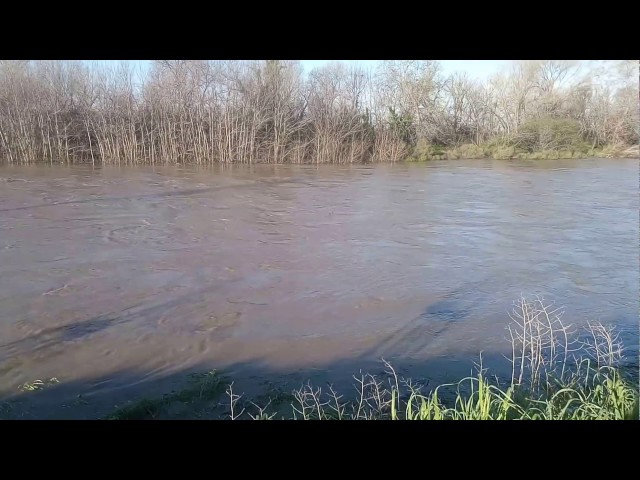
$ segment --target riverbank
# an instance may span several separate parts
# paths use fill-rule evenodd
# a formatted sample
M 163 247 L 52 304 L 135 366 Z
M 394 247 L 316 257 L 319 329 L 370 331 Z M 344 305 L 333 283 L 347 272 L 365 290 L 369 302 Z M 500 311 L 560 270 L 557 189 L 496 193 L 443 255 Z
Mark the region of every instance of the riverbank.
M 562 321 L 558 310 L 537 298 L 533 300 L 522 299 L 515 304 L 507 330 L 511 339 L 510 374 L 507 378 L 495 375 L 487 367 L 481 354 L 475 366 L 475 373 L 454 383 L 430 386 L 428 381 L 405 378 L 388 361 L 382 360 L 383 372 L 353 375 L 353 389 L 348 391 L 329 383 L 324 385 L 308 381 L 295 389 L 253 378 L 252 385 L 263 384 L 247 395 L 228 375 L 213 371 L 191 374 L 182 386 L 160 395 L 141 395 L 137 399 L 121 402 L 111 411 L 93 417 L 116 420 L 177 419 L 276 419 L 361 420 L 394 419 L 419 420 L 510 419 L 549 420 L 572 419 L 638 419 L 638 363 L 624 363 L 624 347 L 615 329 L 596 322 L 577 330 Z M 38 380 L 19 386 L 26 395 L 41 395 L 60 387 L 61 383 L 56 377 L 45 381 Z M 0 402 L 0 418 L 28 418 L 20 414 L 16 401 Z M 91 401 L 78 395 L 73 403 L 62 406 L 70 410 L 87 404 Z
M 624 347 L 615 328 L 595 322 L 577 330 L 562 321 L 562 313 L 537 297 L 531 300 L 522 298 L 515 303 L 507 328 L 511 342 L 510 379 L 501 379 L 484 368 L 481 354 L 476 365 L 476 374 L 462 379 L 456 383 L 430 387 L 426 384 L 401 377 L 390 363 L 383 360 L 385 369 L 381 375 L 366 374 L 354 375 L 355 393 L 339 392 L 330 384 L 323 387 L 310 383 L 290 392 L 272 390 L 259 397 L 246 399 L 233 390 L 233 383 L 213 372 L 196 378 L 190 388 L 152 400 L 147 399 L 120 407 L 106 418 L 113 419 L 141 419 L 172 418 L 172 407 L 177 404 L 186 409 L 187 416 L 205 417 L 216 412 L 217 418 L 349 420 L 402 419 L 410 420 L 529 419 L 559 420 L 564 419 L 639 419 L 638 369 L 623 367 Z
M 639 420 L 638 385 L 629 372 L 606 366 L 591 368 L 583 361 L 584 369 L 563 380 L 557 378 L 542 385 L 503 383 L 498 381 L 486 370 L 478 368 L 476 374 L 465 378 L 456 383 L 440 385 L 429 389 L 421 382 L 400 377 L 389 362 L 384 362 L 385 372 L 381 375 L 366 374 L 354 377 L 354 385 L 350 391 L 342 391 L 331 386 L 308 383 L 294 389 L 289 389 L 270 383 L 251 396 L 243 394 L 229 377 L 216 371 L 190 375 L 186 387 L 158 396 L 144 397 L 125 402 L 106 415 L 98 415 L 95 419 L 118 420 L 175 420 L 179 419 L 224 420 L 479 420 L 595 420 L 599 419 L 622 420 Z M 0 420 L 28 418 L 12 402 L 1 402 L 0 407 Z M 38 381 L 23 386 L 35 395 L 47 388 L 55 388 L 57 379 L 44 382 Z M 90 402 L 79 395 L 74 403 L 64 408 L 77 408 Z
M 631 380 L 614 368 L 601 368 L 585 373 L 583 378 L 576 377 L 566 382 L 551 383 L 540 393 L 522 386 L 501 385 L 490 378 L 486 371 L 480 370 L 476 376 L 467 377 L 454 384 L 441 385 L 427 393 L 417 384 L 409 379 L 400 379 L 391 365 L 386 363 L 388 370 L 385 378 L 369 375 L 356 378 L 355 393 L 347 397 L 329 385 L 322 387 L 310 383 L 290 392 L 273 389 L 256 398 L 248 398 L 233 392 L 233 382 L 212 372 L 206 374 L 190 388 L 155 399 L 144 399 L 118 408 L 105 418 L 112 420 L 191 419 L 314 420 L 598 420 L 638 420 L 638 390 Z
M 446 148 L 430 145 L 418 145 L 411 154 L 404 160 L 408 162 L 424 162 L 432 160 L 486 159 L 503 160 L 519 159 L 528 160 L 556 160 L 590 158 L 636 158 L 640 156 L 639 146 L 608 146 L 597 148 L 590 148 L 557 150 L 553 149 L 545 150 L 527 151 L 506 145 L 483 145 L 465 144 L 454 148 Z
M 531 152 L 519 151 L 510 147 L 494 150 L 472 145 L 461 145 L 463 146 L 450 149 L 436 149 L 425 152 L 418 151 L 400 160 L 386 162 L 382 161 L 376 162 L 360 162 L 344 164 L 339 162 L 322 164 L 327 166 L 344 165 L 364 165 L 414 163 L 426 163 L 434 161 L 481 160 L 539 160 L 543 161 L 552 160 L 609 159 L 636 159 L 640 158 L 638 147 L 618 148 L 600 148 L 586 152 L 546 150 Z M 104 166 L 127 166 L 136 167 L 140 166 L 185 167 L 209 167 L 230 165 L 227 162 L 204 164 L 200 162 L 166 162 L 158 163 L 140 162 L 142 163 L 120 165 L 111 163 Z M 289 163 L 256 162 L 249 164 L 240 162 L 236 163 L 232 162 L 231 165 L 273 165 L 277 166 L 294 165 L 319 165 L 313 162 Z M 33 165 L 51 166 L 62 166 L 69 165 L 73 166 L 92 165 L 91 161 L 68 164 L 63 161 L 58 164 L 45 162 Z M 13 166 L 12 164 L 0 161 L 0 166 Z M 102 165 L 96 162 L 95 166 Z
M 354 162 L 337 160 L 319 163 L 330 165 L 352 164 L 357 165 L 396 163 L 412 163 L 427 162 L 437 160 L 474 160 L 479 159 L 502 160 L 558 160 L 581 159 L 627 159 L 640 158 L 640 149 L 638 145 L 633 146 L 621 145 L 610 145 L 594 148 L 564 149 L 548 149 L 528 151 L 516 147 L 512 145 L 490 144 L 481 145 L 465 144 L 455 147 L 446 147 L 420 143 L 403 156 L 367 161 L 358 161 Z M 184 159 L 176 158 L 157 161 L 153 159 L 140 159 L 134 163 L 128 162 L 107 162 L 103 165 L 127 166 L 187 166 L 224 165 L 228 164 L 239 165 L 315 165 L 319 162 L 308 160 L 297 162 L 276 162 L 255 160 L 249 163 L 241 161 L 203 161 L 195 159 Z M 84 161 L 26 162 L 31 164 L 50 165 L 102 165 L 101 161 L 96 162 L 86 158 Z M 23 163 L 13 163 L 0 157 L 0 166 L 9 166 Z

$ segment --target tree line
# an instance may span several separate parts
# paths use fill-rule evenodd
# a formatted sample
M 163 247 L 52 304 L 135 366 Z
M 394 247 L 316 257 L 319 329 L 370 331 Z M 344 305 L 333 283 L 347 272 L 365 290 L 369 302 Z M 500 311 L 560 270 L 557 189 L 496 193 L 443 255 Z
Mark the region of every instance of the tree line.
M 431 158 L 452 151 L 510 156 L 518 152 L 567 150 L 582 155 L 588 151 L 609 146 L 623 147 L 638 144 L 638 61 L 610 61 L 595 66 L 573 61 L 529 61 L 516 63 L 511 70 L 481 82 L 462 74 L 445 75 L 437 61 L 384 61 L 373 71 L 334 62 L 305 74 L 298 61 L 188 61 L 154 61 L 146 73 L 137 73 L 133 62 L 123 62 L 117 67 L 94 66 L 78 61 L 0 61 L 0 163 L 19 164 L 46 163 L 84 163 L 119 165 L 151 164 L 276 163 L 355 163 L 397 161 L 412 157 Z

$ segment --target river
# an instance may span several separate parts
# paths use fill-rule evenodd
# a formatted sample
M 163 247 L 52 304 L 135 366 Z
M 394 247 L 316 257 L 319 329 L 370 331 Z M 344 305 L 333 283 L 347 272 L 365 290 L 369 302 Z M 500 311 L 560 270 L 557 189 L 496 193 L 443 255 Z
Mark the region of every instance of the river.
M 344 378 L 385 358 L 394 360 L 407 371 L 445 382 L 470 371 L 480 352 L 488 359 L 510 353 L 506 330 L 511 306 L 521 295 L 539 295 L 565 309 L 564 321 L 580 326 L 593 319 L 618 326 L 632 359 L 638 356 L 639 267 L 638 160 L 588 159 L 560 161 L 463 160 L 415 165 L 352 166 L 238 166 L 212 169 L 174 168 L 0 167 L 0 396 L 11 398 L 22 383 L 54 377 L 60 381 L 60 397 L 124 395 L 199 368 L 219 368 L 250 379 L 315 372 L 319 379 Z

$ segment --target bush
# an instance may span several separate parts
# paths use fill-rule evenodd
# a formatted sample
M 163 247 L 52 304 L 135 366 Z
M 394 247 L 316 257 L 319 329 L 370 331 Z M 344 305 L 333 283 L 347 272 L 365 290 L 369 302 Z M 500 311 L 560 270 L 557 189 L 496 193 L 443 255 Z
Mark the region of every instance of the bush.
M 402 139 L 406 144 L 411 145 L 415 143 L 416 134 L 415 125 L 412 116 L 406 113 L 397 113 L 394 108 L 389 108 L 389 125 L 391 129 L 398 138 Z
M 508 159 L 516 157 L 516 149 L 512 146 L 498 146 L 491 150 L 491 156 L 495 159 L 501 160 L 502 159 Z
M 442 146 L 438 145 L 431 144 L 424 139 L 420 139 L 417 144 L 414 148 L 412 153 L 407 159 L 407 161 L 422 162 L 431 160 L 436 159 L 441 159 L 445 157 L 445 152 Z
M 485 152 L 483 148 L 477 145 L 471 144 L 464 144 L 460 146 L 447 151 L 447 158 L 452 159 L 472 159 L 485 158 L 486 156 Z
M 601 152 L 601 156 L 607 158 L 619 158 L 624 156 L 623 152 L 629 147 L 621 145 L 617 145 L 613 144 L 611 145 L 607 145 L 602 148 Z
M 570 119 L 559 119 L 546 117 L 544 118 L 529 120 L 521 125 L 518 132 L 512 140 L 515 146 L 531 153 L 536 151 L 547 150 L 555 151 L 560 150 L 568 150 L 573 151 L 577 150 L 586 152 L 587 148 L 580 132 L 580 125 L 577 121 Z

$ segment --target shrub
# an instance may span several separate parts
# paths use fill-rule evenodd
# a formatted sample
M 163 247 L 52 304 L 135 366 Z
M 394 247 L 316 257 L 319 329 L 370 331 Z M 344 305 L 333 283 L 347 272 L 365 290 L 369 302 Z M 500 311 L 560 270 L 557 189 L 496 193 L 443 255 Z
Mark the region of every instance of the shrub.
M 486 156 L 485 152 L 483 148 L 477 145 L 473 144 L 464 144 L 447 151 L 447 158 L 454 159 L 472 159 L 485 158 Z
M 518 132 L 512 140 L 515 146 L 529 152 L 544 150 L 580 150 L 582 151 L 586 149 L 585 143 L 580 132 L 580 125 L 577 121 L 570 119 L 559 119 L 547 117 L 527 121 L 521 125 Z
M 491 150 L 491 156 L 496 159 L 508 159 L 516 157 L 516 149 L 512 146 L 498 146 Z
M 430 160 L 435 159 L 439 159 L 444 158 L 445 152 L 442 146 L 438 145 L 430 144 L 426 139 L 420 139 L 417 143 L 413 150 L 412 154 L 408 157 L 407 161 L 421 162 Z
M 621 145 L 611 144 L 603 147 L 601 151 L 601 156 L 607 158 L 619 158 L 624 156 L 624 152 L 628 147 Z
M 415 125 L 412 116 L 407 113 L 397 113 L 394 108 L 389 107 L 389 125 L 392 131 L 399 138 L 403 140 L 406 144 L 411 145 L 415 143 L 416 134 Z

